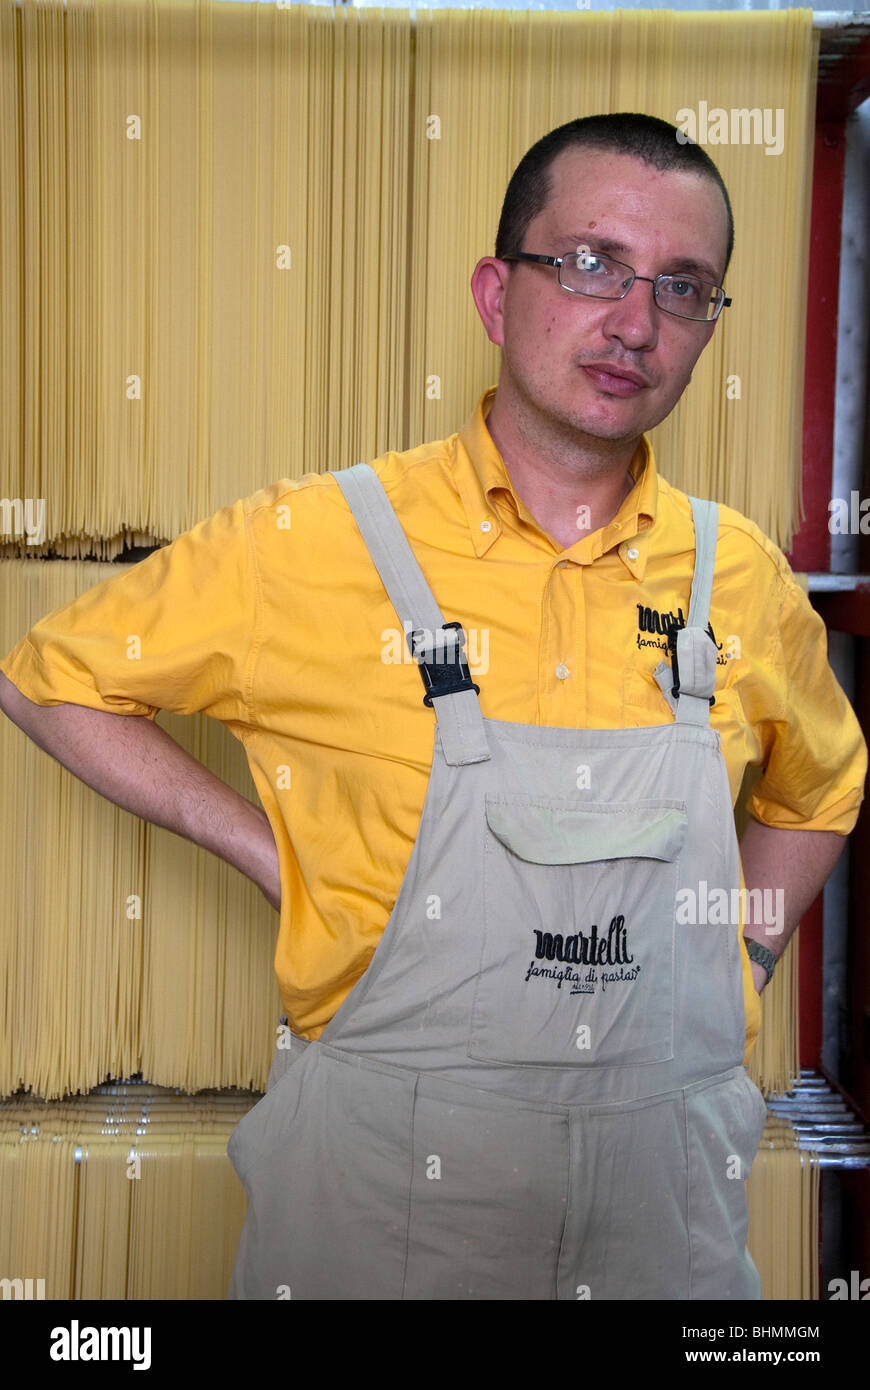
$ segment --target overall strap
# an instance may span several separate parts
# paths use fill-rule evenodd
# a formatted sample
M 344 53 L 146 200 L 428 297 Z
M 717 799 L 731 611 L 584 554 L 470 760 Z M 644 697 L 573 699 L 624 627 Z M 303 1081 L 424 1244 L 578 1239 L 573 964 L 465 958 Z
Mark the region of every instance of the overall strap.
M 706 630 L 709 620 L 718 532 L 718 504 L 713 501 L 698 499 L 690 496 L 696 540 L 696 554 L 687 626 Z
M 684 628 L 672 629 L 669 638 L 672 660 L 671 665 L 661 661 L 653 676 L 675 713 L 676 721 L 709 726 L 710 701 L 715 691 L 717 648 L 708 631 L 718 529 L 718 504 L 690 496 L 695 534 L 696 553 L 688 620 Z
M 412 656 L 419 663 L 426 691 L 423 700 L 434 708 L 443 755 L 447 764 L 460 765 L 484 761 L 490 757 L 477 691 L 468 674 L 464 656 L 465 636 L 459 624 L 447 626 L 383 486 L 374 470 L 364 462 L 345 469 L 332 471 L 354 517 L 401 624 Z

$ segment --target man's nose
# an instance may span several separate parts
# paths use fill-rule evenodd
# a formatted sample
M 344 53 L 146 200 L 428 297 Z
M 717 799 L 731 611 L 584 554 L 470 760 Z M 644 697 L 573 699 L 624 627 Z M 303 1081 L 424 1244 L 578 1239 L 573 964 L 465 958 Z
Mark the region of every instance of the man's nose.
M 609 311 L 602 326 L 605 335 L 619 340 L 625 346 L 636 350 L 653 348 L 657 342 L 659 309 L 655 302 L 653 290 L 654 280 L 638 276 L 625 296 L 608 304 Z

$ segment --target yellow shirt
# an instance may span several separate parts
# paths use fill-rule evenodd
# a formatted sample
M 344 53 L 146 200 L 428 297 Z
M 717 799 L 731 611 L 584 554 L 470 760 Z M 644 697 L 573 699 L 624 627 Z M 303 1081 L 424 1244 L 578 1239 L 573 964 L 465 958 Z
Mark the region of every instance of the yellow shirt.
M 8 653 L 0 668 L 29 699 L 46 706 L 64 701 L 121 714 L 206 713 L 223 721 L 242 743 L 278 845 L 283 900 L 274 967 L 291 1029 L 316 1039 L 368 965 L 394 904 L 416 837 L 431 767 L 435 718 L 391 605 L 336 481 L 310 473 L 297 481 L 283 479 L 219 511 L 168 545 L 43 619 Z M 610 524 L 565 549 L 539 526 L 516 493 L 484 421 L 496 390 L 489 389 L 460 433 L 400 454 L 390 452 L 373 462 L 446 620 L 463 622 L 483 715 L 496 720 L 594 729 L 668 723 L 673 718 L 651 674 L 665 650 L 668 620 L 687 617 L 695 540 L 688 499 L 658 476 L 650 442 L 641 442 L 630 469 L 637 482 Z M 753 816 L 773 827 L 851 831 L 862 799 L 867 752 L 856 719 L 827 663 L 826 632 L 778 549 L 746 517 L 721 507 L 711 619 L 719 654 L 717 695 L 711 711 L 736 799 L 747 763 L 766 767 L 749 803 Z M 747 1056 L 759 1028 L 760 1008 L 741 941 L 747 1020 Z M 140 637 L 139 659 L 127 659 L 129 635 Z

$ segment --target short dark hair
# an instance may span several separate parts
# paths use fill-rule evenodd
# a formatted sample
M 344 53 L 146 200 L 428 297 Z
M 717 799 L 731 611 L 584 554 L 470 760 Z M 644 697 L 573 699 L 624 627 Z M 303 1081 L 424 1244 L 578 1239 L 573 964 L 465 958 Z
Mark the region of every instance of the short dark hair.
M 721 190 L 727 211 L 728 237 L 724 276 L 732 255 L 734 240 L 733 214 L 727 190 L 717 167 L 703 149 L 666 121 L 645 114 L 621 112 L 575 119 L 549 132 L 527 151 L 512 175 L 505 195 L 497 233 L 495 253 L 496 259 L 519 251 L 529 224 L 546 207 L 551 191 L 550 167 L 561 151 L 577 146 L 631 155 L 662 171 L 683 170 L 695 172 L 713 180 Z

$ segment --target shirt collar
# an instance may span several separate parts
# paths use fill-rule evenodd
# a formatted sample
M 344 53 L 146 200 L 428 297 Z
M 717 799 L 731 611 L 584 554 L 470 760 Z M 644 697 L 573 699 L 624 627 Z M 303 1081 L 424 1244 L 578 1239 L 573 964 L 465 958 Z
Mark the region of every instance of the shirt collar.
M 502 534 L 506 513 L 521 517 L 532 525 L 537 525 L 525 504 L 515 491 L 505 464 L 486 426 L 486 418 L 494 401 L 497 387 L 493 386 L 484 391 L 474 411 L 456 438 L 454 461 L 454 478 L 464 505 L 475 553 L 482 557 Z M 655 521 L 658 497 L 658 479 L 653 449 L 648 437 L 643 435 L 629 468 L 636 484 L 607 526 L 583 538 L 568 550 L 559 552 L 561 557 L 582 564 L 590 563 L 609 550 L 616 548 L 625 566 L 636 579 L 642 580 L 645 573 L 649 533 Z

